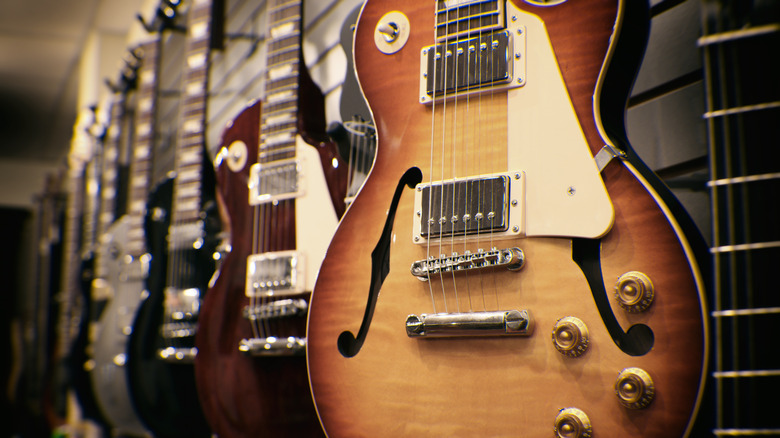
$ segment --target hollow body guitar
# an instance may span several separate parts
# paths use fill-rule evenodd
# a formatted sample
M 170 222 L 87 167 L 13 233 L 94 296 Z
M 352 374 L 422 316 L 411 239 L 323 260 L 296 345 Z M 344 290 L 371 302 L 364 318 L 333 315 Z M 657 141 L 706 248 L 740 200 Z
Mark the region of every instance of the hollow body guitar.
M 549 436 L 554 428 L 558 436 L 681 436 L 687 434 L 700 402 L 707 346 L 701 276 L 690 241 L 665 200 L 669 199 L 621 137 L 625 101 L 635 70 L 623 74 L 617 54 L 642 53 L 646 36 L 630 33 L 647 8 L 639 2 L 593 1 L 542 7 L 519 2 L 366 1 L 357 25 L 354 57 L 358 76 L 378 129 L 377 158 L 370 175 L 336 231 L 312 293 L 309 316 L 307 356 L 312 393 L 322 425 L 330 436 L 409 436 L 427 433 L 444 436 Z
M 214 432 L 223 437 L 289 436 L 318 436 L 322 433 L 310 395 L 304 356 L 306 312 L 311 288 L 339 217 L 343 213 L 346 188 L 346 166 L 338 155 L 337 147 L 325 135 L 324 98 L 308 75 L 298 50 L 292 50 L 300 36 L 300 2 L 269 1 L 269 19 L 272 37 L 269 43 L 269 77 L 266 83 L 266 100 L 248 106 L 224 131 L 216 159 L 217 197 L 231 242 L 203 304 L 196 341 L 197 352 L 195 367 L 198 391 L 205 414 Z

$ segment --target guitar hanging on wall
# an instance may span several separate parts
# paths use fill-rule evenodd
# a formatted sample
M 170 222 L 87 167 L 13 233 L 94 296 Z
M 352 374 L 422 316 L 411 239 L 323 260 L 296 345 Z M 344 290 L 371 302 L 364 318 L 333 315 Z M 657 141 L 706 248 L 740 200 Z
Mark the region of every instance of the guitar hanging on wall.
M 194 341 L 202 299 L 215 266 L 213 255 L 218 242 L 216 235 L 220 227 L 214 196 L 214 174 L 204 143 L 209 58 L 215 24 L 212 19 L 223 5 L 220 1 L 196 0 L 190 4 L 187 19 L 181 106 L 175 153 L 175 174 L 154 189 L 147 203 L 144 227 L 147 249 L 152 256 L 146 283 L 148 293 L 138 308 L 128 346 L 128 371 L 132 401 L 148 431 L 159 437 L 207 437 L 211 434 L 198 401 L 195 385 L 193 362 L 197 352 Z
M 154 121 L 157 86 L 157 67 L 159 38 L 137 46 L 131 53 L 138 73 L 132 78 L 137 87 L 132 146 L 130 150 L 130 172 L 127 187 L 127 213 L 114 221 L 102 235 L 98 253 L 102 272 L 93 283 L 97 296 L 105 297 L 108 301 L 95 324 L 99 329 L 92 343 L 94 370 L 92 374 L 93 387 L 101 410 L 115 435 L 143 435 L 147 432 L 134 410 L 128 385 L 126 362 L 128 337 L 132 331 L 132 323 L 144 289 L 150 256 L 146 252 L 143 225 L 146 201 L 148 195 L 154 133 Z M 116 133 L 116 126 L 109 130 Z
M 323 427 L 332 436 L 411 436 L 432 433 L 444 436 L 546 436 L 552 431 L 560 437 L 617 436 L 668 437 L 686 435 L 700 403 L 708 351 L 702 277 L 689 239 L 667 203 L 668 193 L 646 169 L 621 135 L 625 103 L 648 33 L 647 5 L 633 1 L 366 1 L 355 33 L 355 69 L 378 128 L 377 157 L 368 179 L 340 223 L 317 278 L 310 305 L 307 355 L 312 393 Z
M 325 134 L 324 99 L 303 65 L 301 49 L 301 1 L 270 0 L 268 4 L 267 67 L 264 100 L 247 107 L 224 131 L 215 162 L 220 203 L 230 237 L 230 250 L 223 259 L 218 274 L 203 303 L 195 345 L 198 350 L 195 366 L 198 389 L 204 411 L 214 432 L 221 436 L 316 436 L 322 433 L 310 395 L 304 358 L 306 310 L 311 287 L 337 221 L 345 209 L 346 167 L 339 157 L 336 147 Z

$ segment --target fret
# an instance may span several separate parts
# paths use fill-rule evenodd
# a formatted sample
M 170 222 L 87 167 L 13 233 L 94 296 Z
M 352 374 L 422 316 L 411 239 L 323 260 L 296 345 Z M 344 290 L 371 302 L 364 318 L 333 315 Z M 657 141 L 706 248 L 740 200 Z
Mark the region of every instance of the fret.
M 505 27 L 505 6 L 503 1 L 497 0 L 439 0 L 437 4 L 436 21 L 436 34 L 438 42 L 465 35 L 497 29 Z
M 774 241 L 770 242 L 758 242 L 741 244 L 731 245 L 724 245 L 710 248 L 710 252 L 713 254 L 731 252 L 748 251 L 761 249 L 776 248 L 780 247 L 780 241 Z
M 758 308 L 744 309 L 724 310 L 714 311 L 710 313 L 714 317 L 723 317 L 746 316 L 764 315 L 771 314 L 780 314 L 780 307 L 771 307 L 767 308 Z
M 699 47 L 703 47 L 715 44 L 720 44 L 737 40 L 770 34 L 776 32 L 780 32 L 780 24 L 774 23 L 761 26 L 718 33 L 711 34 L 706 36 L 700 37 L 697 43 Z
M 266 117 L 263 117 L 263 121 L 262 125 L 262 129 L 269 128 L 272 126 L 283 124 L 297 124 L 297 117 L 290 112 L 285 112 L 280 114 Z
M 713 372 L 712 375 L 717 378 L 723 379 L 728 378 L 741 378 L 764 377 L 780 377 L 780 369 L 773 369 L 771 370 L 751 370 L 733 371 L 729 371 Z
M 293 144 L 287 147 L 274 149 L 275 150 L 264 151 L 259 154 L 259 157 L 263 163 L 275 161 L 284 158 L 291 158 L 295 156 L 295 145 Z
M 286 45 L 281 47 L 280 47 L 273 50 L 269 50 L 267 59 L 269 60 L 271 66 L 279 65 L 283 63 L 288 64 L 298 58 L 299 46 L 297 45 Z
M 780 435 L 780 429 L 714 429 L 713 432 L 716 436 L 759 436 Z
M 705 112 L 703 116 L 705 118 L 711 118 L 728 116 L 751 112 L 771 109 L 780 108 L 780 102 L 771 102 L 767 103 L 763 103 L 743 106 L 732 108 L 713 111 Z
M 728 178 L 723 178 L 716 180 L 709 181 L 707 184 L 708 187 L 724 186 L 738 184 L 754 182 L 761 181 L 772 180 L 780 178 L 780 172 L 776 172 L 759 175 L 754 175 L 738 177 Z

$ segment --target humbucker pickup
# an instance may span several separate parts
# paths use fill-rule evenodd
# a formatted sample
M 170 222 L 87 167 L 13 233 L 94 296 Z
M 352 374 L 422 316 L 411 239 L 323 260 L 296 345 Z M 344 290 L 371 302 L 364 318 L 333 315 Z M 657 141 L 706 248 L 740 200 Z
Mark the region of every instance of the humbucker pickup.
M 420 103 L 432 103 L 435 94 L 437 99 L 472 92 L 489 92 L 522 86 L 525 82 L 525 31 L 520 27 L 514 33 L 509 29 L 461 40 L 425 47 L 421 50 Z
M 418 184 L 415 191 L 415 210 L 413 232 L 414 243 L 423 243 L 430 239 L 467 239 L 471 235 L 475 238 L 490 236 L 497 238 L 508 235 L 515 237 L 524 233 L 523 209 L 525 193 L 525 172 L 488 175 L 471 178 Z
M 269 253 L 253 254 L 247 258 L 246 296 L 252 297 L 290 295 L 302 293 L 305 289 L 305 268 L 303 254 L 295 251 L 282 251 Z
M 303 185 L 301 169 L 302 162 L 298 159 L 290 159 L 264 163 L 256 163 L 251 166 L 248 185 L 249 191 L 249 205 L 258 205 L 282 200 L 295 198 L 303 195 Z

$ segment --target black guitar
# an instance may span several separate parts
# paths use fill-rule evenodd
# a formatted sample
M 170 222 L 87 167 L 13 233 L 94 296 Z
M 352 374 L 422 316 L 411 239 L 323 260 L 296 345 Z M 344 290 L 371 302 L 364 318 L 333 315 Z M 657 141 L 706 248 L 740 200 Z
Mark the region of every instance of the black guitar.
M 221 228 L 214 198 L 215 176 L 204 146 L 206 96 L 212 20 L 212 7 L 217 8 L 221 4 L 207 0 L 194 2 L 188 11 L 186 50 L 182 89 L 182 101 L 175 154 L 175 176 L 163 182 L 154 190 L 148 201 L 144 227 L 147 249 L 151 255 L 147 284 L 148 295 L 138 308 L 128 348 L 128 367 L 131 395 L 138 413 L 147 428 L 157 437 L 207 437 L 211 434 L 199 403 L 195 385 L 193 363 L 197 350 L 193 347 L 200 305 L 215 267 L 213 255 L 218 242 L 216 235 Z

